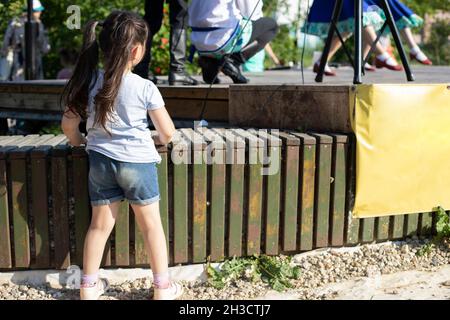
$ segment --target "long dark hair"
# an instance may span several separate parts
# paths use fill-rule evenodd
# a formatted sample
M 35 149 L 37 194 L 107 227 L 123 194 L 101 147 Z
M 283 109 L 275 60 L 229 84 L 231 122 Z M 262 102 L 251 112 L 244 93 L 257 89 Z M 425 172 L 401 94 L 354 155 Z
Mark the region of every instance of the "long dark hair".
M 95 84 L 98 76 L 99 47 L 103 56 L 104 68 L 103 86 L 94 98 L 95 112 L 94 125 L 101 125 L 108 132 L 106 125 L 113 111 L 123 75 L 130 60 L 132 47 L 138 44 L 143 44 L 145 53 L 145 45 L 148 34 L 148 27 L 145 21 L 138 15 L 127 11 L 114 11 L 103 22 L 95 21 L 88 22 L 84 30 L 83 43 L 81 51 L 72 76 L 65 88 L 61 99 L 71 112 L 77 114 L 83 119 L 87 119 L 87 111 L 89 92 Z M 97 25 L 102 27 L 97 42 L 96 31 Z

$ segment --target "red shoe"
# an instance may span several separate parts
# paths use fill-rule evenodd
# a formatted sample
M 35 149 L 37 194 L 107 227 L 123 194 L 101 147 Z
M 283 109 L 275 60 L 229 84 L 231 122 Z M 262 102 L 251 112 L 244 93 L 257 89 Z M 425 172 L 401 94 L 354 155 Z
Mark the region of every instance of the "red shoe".
M 402 66 L 398 64 L 394 66 L 387 64 L 386 61 L 382 61 L 377 58 L 376 57 L 375 64 L 376 68 L 386 68 L 393 71 L 402 71 L 403 69 L 403 67 Z
M 432 61 L 427 58 L 426 60 L 422 61 L 421 62 L 418 58 L 417 60 L 417 55 L 415 55 L 410 52 L 410 59 L 413 59 L 417 61 L 422 64 L 427 65 L 432 65 Z
M 337 72 L 331 71 L 324 70 L 325 77 L 326 76 L 334 76 L 338 75 L 335 73 Z M 319 63 L 315 63 L 313 68 L 313 72 L 316 73 L 320 72 L 319 71 Z

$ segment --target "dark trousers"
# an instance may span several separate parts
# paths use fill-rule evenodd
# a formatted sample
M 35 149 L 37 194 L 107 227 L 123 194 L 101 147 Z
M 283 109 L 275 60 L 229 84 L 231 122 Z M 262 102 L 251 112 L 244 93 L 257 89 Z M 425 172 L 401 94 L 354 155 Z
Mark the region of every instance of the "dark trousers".
M 151 61 L 151 50 L 153 37 L 161 28 L 164 15 L 164 2 L 169 3 L 169 15 L 171 31 L 170 41 L 171 57 L 170 66 L 171 70 L 184 70 L 184 55 L 186 48 L 185 31 L 188 26 L 188 16 L 187 12 L 188 6 L 185 0 L 145 0 L 145 12 L 144 19 L 148 24 L 150 32 L 146 46 L 146 52 L 141 62 L 135 67 L 134 72 L 147 79 L 149 66 Z M 174 56 L 174 50 L 178 50 L 179 54 Z

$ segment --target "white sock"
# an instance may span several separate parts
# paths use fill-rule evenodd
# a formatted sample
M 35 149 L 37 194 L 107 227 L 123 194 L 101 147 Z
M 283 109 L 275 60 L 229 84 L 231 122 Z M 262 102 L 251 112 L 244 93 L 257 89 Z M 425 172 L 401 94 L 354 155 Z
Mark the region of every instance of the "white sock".
M 382 54 L 377 56 L 377 57 L 380 61 L 387 62 L 385 63 L 391 66 L 397 66 L 397 64 L 396 60 L 391 57 L 387 52 L 385 52 Z
M 410 50 L 410 53 L 414 55 L 418 61 L 423 61 L 427 60 L 427 57 L 421 50 L 417 45 Z

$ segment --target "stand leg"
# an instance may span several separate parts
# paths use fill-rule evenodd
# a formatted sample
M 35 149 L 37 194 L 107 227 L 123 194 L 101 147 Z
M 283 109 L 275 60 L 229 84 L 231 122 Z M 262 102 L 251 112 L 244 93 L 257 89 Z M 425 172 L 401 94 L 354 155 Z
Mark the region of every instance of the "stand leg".
M 354 75 L 353 84 L 361 84 L 362 65 L 362 16 L 363 12 L 362 5 L 362 0 L 355 0 L 355 12 L 354 16 L 355 20 L 355 34 L 354 32 L 355 40 L 355 46 L 354 69 Z
M 387 0 L 382 0 L 381 3 L 386 16 L 388 26 L 389 26 L 392 34 L 402 62 L 408 81 L 415 81 L 414 76 L 411 71 L 408 60 L 407 60 L 403 45 L 402 44 L 397 27 L 396 26 L 389 6 Z
M 317 75 L 315 79 L 316 82 L 322 82 L 325 68 L 327 62 L 330 49 L 334 34 L 336 26 L 337 23 L 341 13 L 343 5 L 343 0 L 336 0 L 335 6 L 333 12 L 332 19 L 328 33 L 328 34 L 324 49 L 322 53 L 319 69 Z

